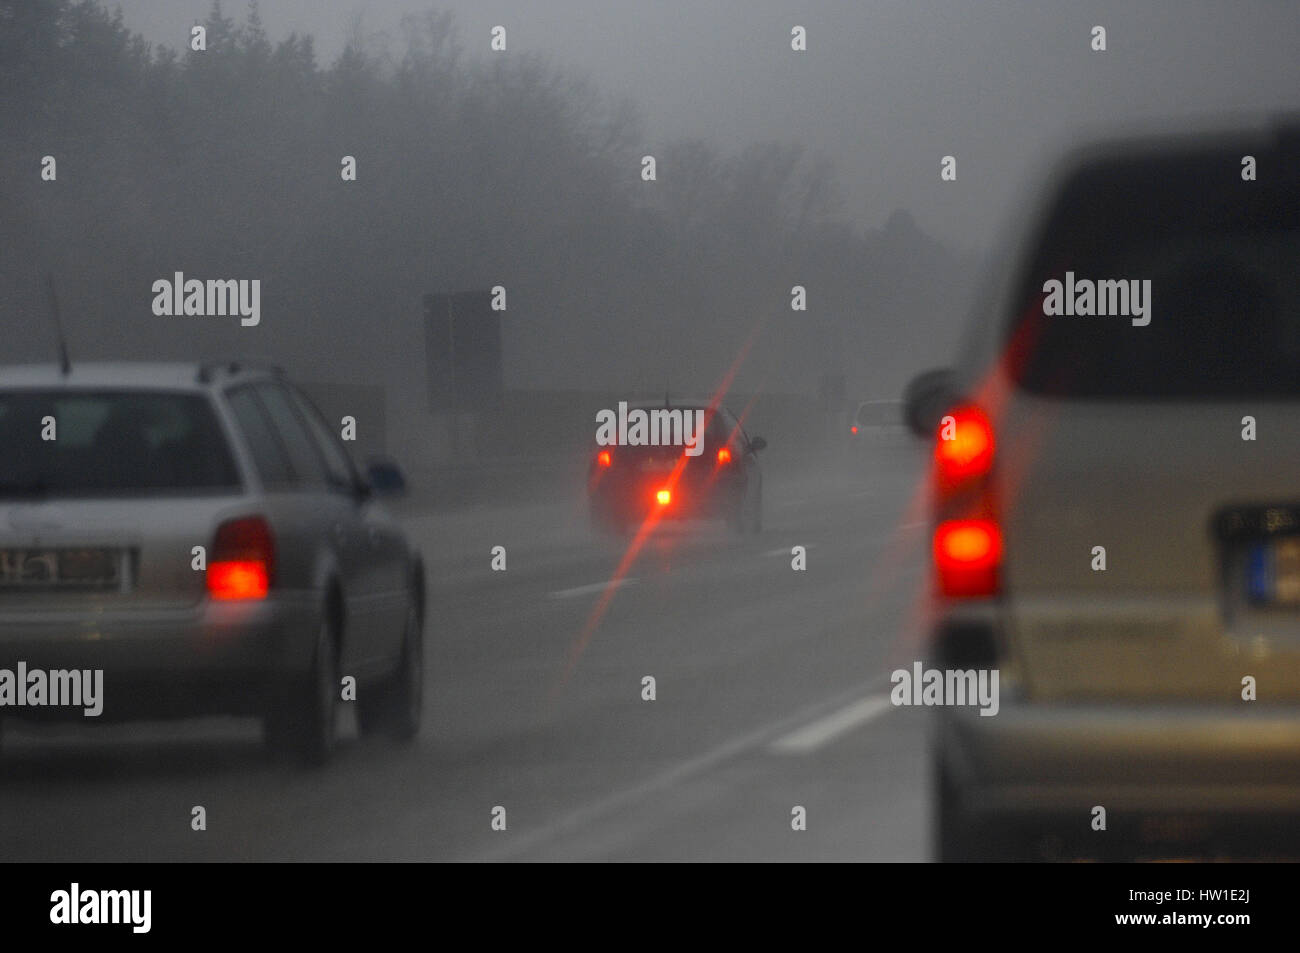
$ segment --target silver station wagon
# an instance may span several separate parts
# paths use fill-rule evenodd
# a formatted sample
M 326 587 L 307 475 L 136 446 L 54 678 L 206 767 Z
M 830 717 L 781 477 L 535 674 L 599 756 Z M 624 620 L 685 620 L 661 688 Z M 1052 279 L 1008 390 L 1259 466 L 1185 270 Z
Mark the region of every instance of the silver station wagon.
M 424 583 L 422 561 L 382 502 L 406 487 L 400 471 L 389 462 L 376 462 L 363 477 L 318 409 L 276 369 L 229 362 L 209 365 L 145 363 L 0 367 L 0 670 L 102 670 L 102 719 L 111 720 L 226 714 L 262 717 L 267 743 L 312 763 L 324 763 L 334 748 L 344 677 L 355 678 L 359 730 L 410 740 L 419 729 L 422 702 Z M 0 717 L 85 716 L 82 709 L 4 706 Z

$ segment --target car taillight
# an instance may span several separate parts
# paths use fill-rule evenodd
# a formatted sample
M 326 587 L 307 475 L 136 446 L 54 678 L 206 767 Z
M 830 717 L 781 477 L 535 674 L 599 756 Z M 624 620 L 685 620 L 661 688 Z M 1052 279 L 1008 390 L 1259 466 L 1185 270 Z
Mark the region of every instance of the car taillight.
M 853 434 L 857 434 L 858 432 L 858 428 L 855 424 L 851 428 L 851 433 Z
M 598 453 L 597 460 L 600 466 L 608 468 L 612 465 L 612 455 L 610 451 L 605 450 Z
M 973 405 L 963 405 L 952 410 L 940 423 L 934 453 L 934 479 L 938 520 L 932 541 L 937 587 L 944 596 L 959 598 L 986 597 L 999 594 L 1003 547 L 1003 542 L 992 486 L 995 443 L 993 426 L 984 411 Z
M 933 543 L 934 557 L 940 589 L 946 597 L 970 597 L 995 595 L 999 588 L 998 576 L 1002 553 L 1002 536 L 998 524 L 991 519 L 957 519 L 941 522 L 935 532 Z
M 725 447 L 718 449 L 717 456 L 717 460 L 718 464 L 728 464 L 731 460 L 731 454 L 729 449 Z
M 992 468 L 994 449 L 993 429 L 986 415 L 978 407 L 964 406 L 954 410 L 941 421 L 935 448 L 935 472 L 940 490 L 949 490 L 976 478 L 986 476 Z
M 656 498 L 659 505 L 664 506 L 668 505 L 671 501 L 671 491 L 667 489 L 661 489 L 657 491 Z
M 270 588 L 274 561 L 274 542 L 269 524 L 263 517 L 248 517 L 223 522 L 217 529 L 208 564 L 206 579 L 208 593 L 214 600 L 244 600 L 265 598 Z

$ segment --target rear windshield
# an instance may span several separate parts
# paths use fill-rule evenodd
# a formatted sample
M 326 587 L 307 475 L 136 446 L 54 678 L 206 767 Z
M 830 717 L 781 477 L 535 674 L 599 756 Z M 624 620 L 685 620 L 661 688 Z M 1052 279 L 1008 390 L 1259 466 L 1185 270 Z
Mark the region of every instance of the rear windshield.
M 720 408 L 711 413 L 707 407 L 676 405 L 670 407 L 652 405 L 629 408 L 629 414 L 638 410 L 647 414 L 647 439 L 651 439 L 656 427 L 661 425 L 652 422 L 660 419 L 649 417 L 657 412 L 670 411 L 679 411 L 683 422 L 682 440 L 685 436 L 684 427 L 688 414 L 693 428 L 696 413 L 702 413 L 705 421 L 704 450 L 710 452 L 726 444 L 733 435 L 737 438 L 743 437 L 744 433 L 729 412 Z M 659 455 L 663 446 L 676 446 L 668 438 L 669 434 L 677 435 L 668 420 L 664 420 L 660 434 L 664 442 L 659 444 L 624 445 L 621 449 L 623 453 Z
M 1260 167 L 1273 170 L 1268 179 L 1241 181 L 1240 154 L 1146 161 L 1099 170 L 1077 177 L 1065 190 L 1045 230 L 1013 311 L 1005 354 L 1010 375 L 1025 390 L 1049 396 L 1085 398 L 1300 398 L 1300 204 L 1295 179 L 1280 173 L 1280 159 L 1259 158 Z
M 240 486 L 236 468 L 209 401 L 204 396 L 163 392 L 10 391 L 0 394 L 0 498 L 86 497 L 159 493 L 193 494 L 234 491 Z

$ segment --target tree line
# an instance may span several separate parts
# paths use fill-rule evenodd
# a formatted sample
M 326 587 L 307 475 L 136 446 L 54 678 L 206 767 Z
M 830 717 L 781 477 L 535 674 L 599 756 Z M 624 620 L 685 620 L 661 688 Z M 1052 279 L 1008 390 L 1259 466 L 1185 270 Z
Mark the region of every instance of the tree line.
M 41 283 L 47 270 L 56 273 L 74 354 L 111 358 L 265 354 L 318 378 L 419 377 L 421 298 L 427 292 L 506 286 L 506 381 L 511 386 L 708 389 L 735 363 L 744 389 L 815 391 L 821 373 L 844 373 L 891 393 L 913 369 L 943 361 L 973 264 L 922 233 L 903 210 L 878 231 L 856 228 L 844 213 L 832 163 L 795 142 L 760 142 L 727 155 L 701 139 L 649 142 L 634 104 L 605 96 L 589 79 L 535 53 L 467 57 L 452 15 L 431 10 L 403 21 L 398 49 L 369 39 L 359 27 L 333 63 L 321 64 L 309 35 L 269 40 L 254 3 L 238 21 L 215 2 L 205 21 L 206 51 L 149 44 L 98 0 L 0 0 L 0 304 L 7 329 L 4 360 L 50 359 Z M 178 271 L 201 278 L 261 279 L 263 319 L 257 329 L 241 329 L 237 320 L 160 318 L 151 315 L 151 284 Z M 807 288 L 807 312 L 789 309 L 794 285 Z M 645 155 L 655 156 L 656 181 L 642 179 Z M 46 155 L 58 164 L 53 182 L 40 175 Z M 344 156 L 355 158 L 355 182 L 343 177 Z

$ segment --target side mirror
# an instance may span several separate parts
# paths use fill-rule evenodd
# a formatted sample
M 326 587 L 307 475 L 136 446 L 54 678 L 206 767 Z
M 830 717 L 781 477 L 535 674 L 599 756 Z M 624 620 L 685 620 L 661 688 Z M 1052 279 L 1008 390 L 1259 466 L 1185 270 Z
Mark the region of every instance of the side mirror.
M 400 496 L 406 492 L 407 486 L 405 478 L 401 470 L 396 463 L 390 460 L 377 458 L 369 461 L 366 474 L 368 485 L 376 496 Z
M 752 451 L 756 453 L 766 448 L 768 444 L 764 437 L 756 436 L 750 440 L 750 447 Z
M 941 419 L 957 400 L 954 372 L 947 368 L 937 368 L 918 374 L 905 388 L 902 399 L 902 411 L 905 425 L 916 435 L 928 438 L 934 435 Z

